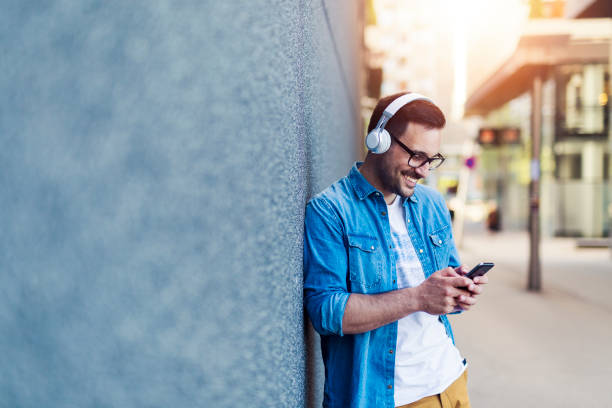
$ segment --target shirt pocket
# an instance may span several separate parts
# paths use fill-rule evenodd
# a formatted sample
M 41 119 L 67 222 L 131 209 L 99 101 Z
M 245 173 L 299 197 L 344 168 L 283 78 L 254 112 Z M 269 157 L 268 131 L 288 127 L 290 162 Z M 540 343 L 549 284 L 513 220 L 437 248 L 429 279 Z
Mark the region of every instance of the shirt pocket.
M 378 239 L 365 235 L 348 234 L 349 276 L 351 283 L 351 291 L 356 292 L 367 293 L 380 285 L 382 273 L 381 249 Z
M 439 270 L 448 267 L 452 240 L 452 231 L 450 225 L 446 225 L 429 234 L 432 245 L 432 249 L 436 265 L 436 270 Z

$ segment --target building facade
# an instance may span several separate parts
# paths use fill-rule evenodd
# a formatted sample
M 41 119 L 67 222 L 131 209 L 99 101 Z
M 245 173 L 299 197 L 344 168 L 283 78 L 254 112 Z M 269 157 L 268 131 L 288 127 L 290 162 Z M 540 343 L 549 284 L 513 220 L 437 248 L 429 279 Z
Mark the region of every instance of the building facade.
M 610 75 L 612 20 L 608 18 L 586 19 L 534 19 L 529 22 L 514 54 L 472 94 L 467 103 L 467 114 L 483 116 L 485 125 L 498 128 L 516 127 L 521 129 L 521 143 L 517 145 L 496 145 L 485 147 L 485 157 L 490 156 L 489 176 L 490 181 L 487 194 L 496 198 L 500 203 L 505 224 L 513 229 L 526 226 L 529 213 L 528 184 L 535 177 L 539 177 L 541 228 L 544 234 L 595 238 L 607 236 L 610 230 L 610 90 Z M 534 142 L 534 120 L 538 123 L 538 139 Z M 538 157 L 533 156 L 533 143 L 538 143 Z

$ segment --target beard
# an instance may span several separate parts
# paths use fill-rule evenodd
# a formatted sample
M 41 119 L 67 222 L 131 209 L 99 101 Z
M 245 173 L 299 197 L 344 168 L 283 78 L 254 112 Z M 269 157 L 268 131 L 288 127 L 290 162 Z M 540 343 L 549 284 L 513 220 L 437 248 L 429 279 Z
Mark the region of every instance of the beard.
M 410 197 L 414 192 L 416 182 L 421 178 L 414 169 L 410 168 L 407 170 L 400 170 L 399 168 L 391 166 L 384 160 L 378 168 L 378 177 L 382 185 L 385 190 L 406 198 Z M 407 180 L 408 177 L 415 181 Z

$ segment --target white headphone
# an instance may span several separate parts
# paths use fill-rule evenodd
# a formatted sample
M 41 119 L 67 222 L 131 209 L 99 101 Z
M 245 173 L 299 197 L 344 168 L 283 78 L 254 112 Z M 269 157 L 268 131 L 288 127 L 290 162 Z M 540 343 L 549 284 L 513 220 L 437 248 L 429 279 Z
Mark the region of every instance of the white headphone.
M 404 106 L 416 100 L 424 100 L 434 104 L 431 99 L 417 93 L 408 93 L 399 97 L 389 104 L 382 114 L 375 128 L 369 132 L 366 138 L 366 145 L 368 149 L 374 153 L 379 154 L 385 153 L 389 149 L 391 142 L 391 138 L 389 132 L 384 128 L 392 116 L 400 109 Z

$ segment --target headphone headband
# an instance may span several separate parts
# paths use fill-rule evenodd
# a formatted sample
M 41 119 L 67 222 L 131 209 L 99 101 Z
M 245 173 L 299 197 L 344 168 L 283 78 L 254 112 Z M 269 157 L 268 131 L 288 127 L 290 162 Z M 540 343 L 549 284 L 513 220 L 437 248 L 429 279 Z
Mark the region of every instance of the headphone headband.
M 417 93 L 409 93 L 399 97 L 392 102 L 387 107 L 384 112 L 389 114 L 389 118 L 390 117 L 397 113 L 398 110 L 404 106 L 416 100 L 425 100 L 433 104 L 433 101 L 429 98 Z
M 384 110 L 376 126 L 366 137 L 366 145 L 370 151 L 380 154 L 386 152 L 391 144 L 390 135 L 384 128 L 391 117 L 396 114 L 399 109 L 408 104 L 416 100 L 424 100 L 434 104 L 434 102 L 429 98 L 417 93 L 407 93 L 393 100 Z
M 386 125 L 389 119 L 394 115 L 404 106 L 416 100 L 425 100 L 433 104 L 435 103 L 429 98 L 417 93 L 408 93 L 399 97 L 394 100 L 386 107 L 381 116 L 374 130 L 382 130 Z

